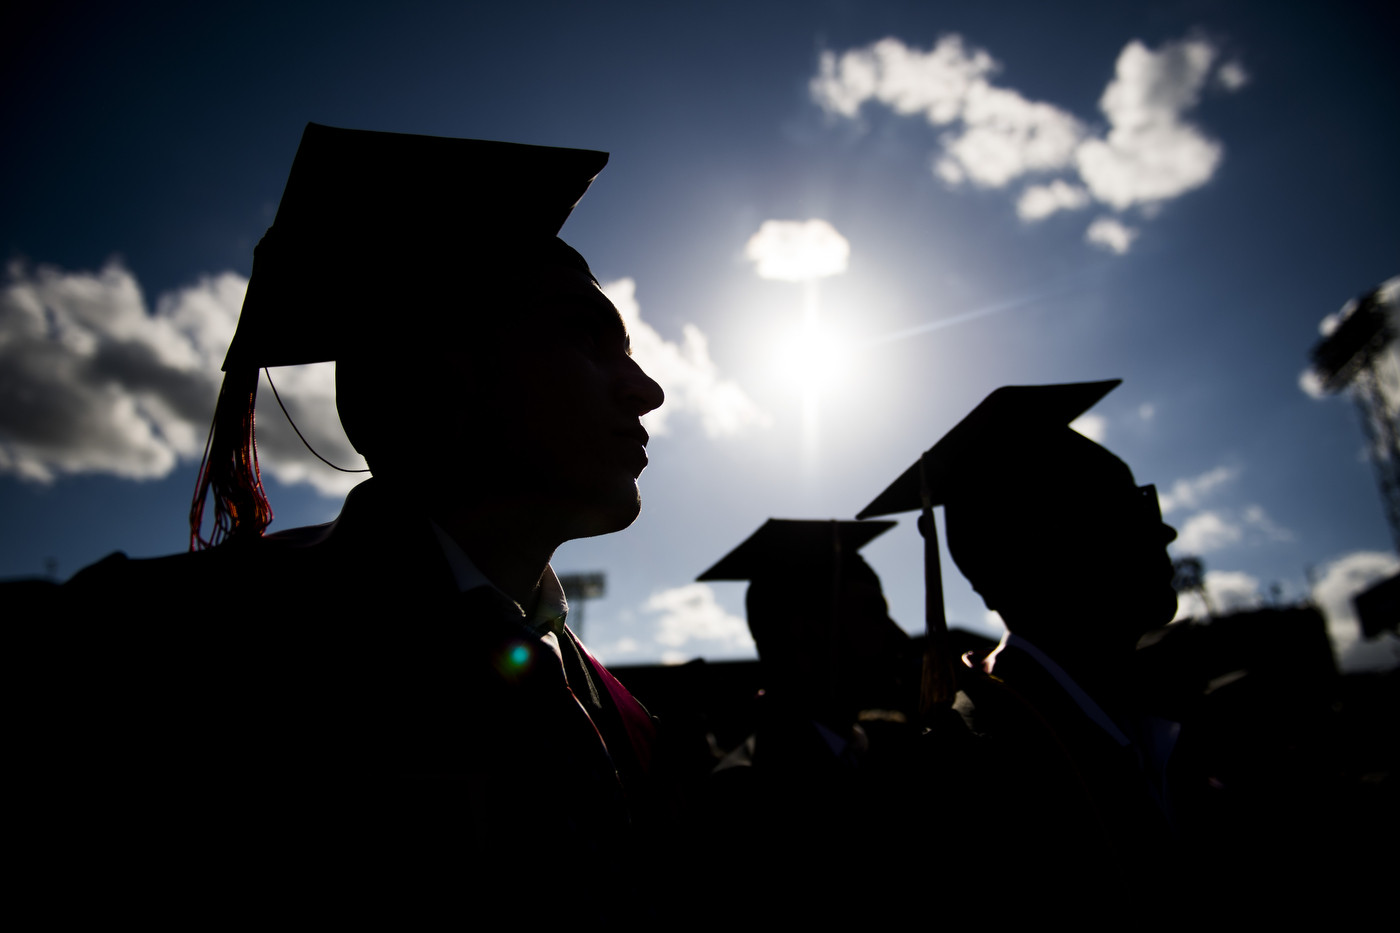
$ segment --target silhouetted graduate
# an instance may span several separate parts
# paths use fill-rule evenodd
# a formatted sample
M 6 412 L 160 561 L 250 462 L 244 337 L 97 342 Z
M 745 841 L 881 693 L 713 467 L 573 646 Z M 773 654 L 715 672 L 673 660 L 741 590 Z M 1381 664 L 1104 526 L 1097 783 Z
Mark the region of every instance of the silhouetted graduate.
M 647 885 L 640 873 L 650 819 L 653 720 L 567 629 L 567 602 L 548 561 L 562 541 L 625 529 L 640 510 L 636 479 L 648 462 L 640 416 L 662 404 L 662 390 L 631 360 L 626 329 L 581 256 L 556 235 L 609 156 L 600 152 L 336 129 L 308 124 L 273 225 L 258 246 L 191 517 L 192 554 L 137 562 L 117 554 L 77 575 L 64 589 L 76 623 L 69 637 L 96 646 L 76 680 L 87 715 L 73 742 L 94 785 L 66 842 L 109 871 L 117 897 L 148 915 L 185 898 L 319 920 L 392 907 L 397 925 L 419 910 L 454 924 L 510 914 L 521 925 L 625 919 L 646 908 Z M 272 516 L 258 473 L 253 427 L 259 368 L 335 360 L 338 405 L 348 437 L 374 470 L 330 524 L 264 535 Z M 201 527 L 207 499 L 213 497 L 212 533 Z
M 761 659 L 765 688 L 758 700 L 757 731 L 716 766 L 710 786 L 711 837 L 719 843 L 705 874 L 729 904 L 749 917 L 798 922 L 803 919 L 863 917 L 886 910 L 888 903 L 870 904 L 848 888 L 874 865 L 901 861 L 891 844 L 906 821 L 918 732 L 914 686 L 903 677 L 911 656 L 910 639 L 889 617 L 878 577 L 857 551 L 893 526 L 893 522 L 801 521 L 771 519 L 697 580 L 750 580 L 746 598 L 747 620 Z
M 1009 631 L 996 651 L 963 658 L 955 669 L 948 658 L 930 658 L 931 665 L 952 673 L 959 691 L 943 693 L 994 756 L 1002 800 L 999 815 L 989 814 L 985 831 L 1002 836 L 998 872 L 1009 897 L 1004 906 L 1097 909 L 1124 902 L 1159 906 L 1174 851 L 1165 768 L 1178 726 L 1143 714 L 1131 680 L 1135 647 L 1141 635 L 1170 621 L 1177 605 L 1166 547 L 1176 533 L 1162 522 L 1154 487 L 1138 487 L 1126 463 L 1067 425 L 1119 383 L 1003 387 L 994 392 L 859 514 L 863 518 L 923 508 L 920 527 L 936 550 L 931 506 L 944 505 L 950 553 L 989 608 L 999 612 Z M 928 600 L 942 602 L 933 587 Z
M 750 580 L 746 596 L 747 619 L 764 667 L 767 694 L 806 711 L 807 715 L 834 728 L 847 729 L 861 710 L 884 709 L 898 711 L 905 705 L 892 659 L 908 650 L 909 638 L 889 617 L 879 578 L 857 552 L 893 526 L 894 522 L 804 521 L 770 519 L 746 540 L 696 580 Z

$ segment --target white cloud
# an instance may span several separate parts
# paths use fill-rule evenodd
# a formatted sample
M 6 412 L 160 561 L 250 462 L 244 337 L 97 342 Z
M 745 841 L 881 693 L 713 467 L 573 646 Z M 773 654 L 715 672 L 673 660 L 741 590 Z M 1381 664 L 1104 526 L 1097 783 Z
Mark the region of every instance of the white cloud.
M 0 304 L 0 470 L 47 484 L 62 474 L 107 473 L 134 480 L 167 476 L 179 461 L 201 454 L 218 387 L 218 367 L 234 328 L 246 281 L 232 274 L 204 278 L 196 285 L 161 298 L 153 315 L 135 278 L 114 261 L 97 273 L 67 273 L 48 266 L 34 270 L 12 263 Z
M 1080 122 L 1065 111 L 1046 103 L 1029 101 L 1013 90 L 996 88 L 980 80 L 972 83 L 964 105 L 961 130 L 945 134 L 943 138 L 945 157 L 973 182 L 982 187 L 999 188 L 1028 173 L 1058 170 L 1069 166 L 1083 132 Z
M 1213 511 L 1204 511 L 1191 516 L 1180 529 L 1176 543 L 1177 548 L 1184 553 L 1195 554 L 1202 554 L 1240 543 L 1243 538 L 1243 530 L 1240 525 L 1231 521 L 1219 512 Z
M 754 643 L 744 620 L 727 612 L 716 600 L 712 588 L 705 583 L 692 583 L 654 593 L 643 606 L 645 612 L 662 614 L 656 622 L 655 641 L 667 649 L 663 654 L 663 660 L 670 664 L 686 658 L 680 649 L 692 642 L 702 642 L 714 654 L 745 654 L 754 651 Z
M 1069 427 L 1097 443 L 1102 443 L 1106 436 L 1108 422 L 1104 416 L 1094 413 L 1086 413 L 1070 423 Z
M 1298 384 L 1300 389 L 1313 399 L 1322 399 L 1328 395 L 1320 376 L 1312 367 L 1308 367 L 1299 375 Z
M 1017 203 L 1017 211 L 1022 220 L 1030 222 L 1041 220 L 1060 210 L 1075 210 L 1087 206 L 1091 200 L 1088 191 L 1081 186 L 1068 184 L 1063 179 L 1055 179 L 1048 184 L 1028 186 L 1023 192 Z
M 168 475 L 178 463 L 201 456 L 222 377 L 220 367 L 237 322 L 248 280 L 231 272 L 201 278 L 196 284 L 162 295 L 150 312 L 136 278 L 119 264 L 111 262 L 96 274 L 11 265 L 0 309 L 0 470 L 44 483 L 64 474 L 103 473 L 131 479 L 153 479 Z M 334 409 L 334 364 L 277 369 L 280 393 L 300 428 L 323 455 L 349 469 L 363 466 L 344 436 Z M 341 494 L 364 476 L 338 473 L 315 460 L 295 435 L 264 384 L 260 397 L 257 439 L 261 469 L 285 483 L 308 482 L 325 494 Z
M 746 244 L 745 257 L 756 264 L 756 272 L 761 278 L 795 282 L 809 281 L 843 273 L 847 270 L 850 248 L 848 241 L 827 221 L 818 219 L 804 221 L 766 220 Z
M 949 158 L 936 158 L 931 161 L 930 167 L 934 173 L 950 186 L 955 187 L 967 180 L 967 175 L 960 165 L 954 160 Z
M 1249 574 L 1238 571 L 1208 571 L 1205 576 L 1206 589 L 1218 611 L 1224 613 L 1258 607 L 1262 602 L 1259 580 Z
M 1243 519 L 1246 525 L 1258 532 L 1266 542 L 1293 541 L 1294 535 L 1291 531 L 1276 524 L 1260 505 L 1247 505 L 1243 511 Z
M 1241 63 L 1237 61 L 1230 61 L 1221 65 L 1216 76 L 1219 83 L 1225 90 L 1232 92 L 1238 91 L 1250 83 L 1251 77 Z
M 838 57 L 828 50 L 822 54 L 818 74 L 809 84 L 813 99 L 829 112 L 850 118 L 856 117 L 861 106 L 868 100 L 878 100 L 904 116 L 921 112 L 932 125 L 950 124 L 961 115 L 971 87 L 999 67 L 985 50 L 965 51 L 960 35 L 943 36 L 927 54 L 889 37 L 862 49 L 853 49 Z
M 839 55 L 826 51 L 809 86 L 812 99 L 829 114 L 855 120 L 865 102 L 882 103 L 900 115 L 921 115 L 930 125 L 949 128 L 940 136 L 941 149 L 929 162 L 934 173 L 952 186 L 968 181 L 983 187 L 1000 188 L 1025 175 L 1076 171 L 1084 186 L 1057 179 L 1027 187 L 1017 201 L 1018 213 L 1025 222 L 1040 220 L 1059 210 L 1085 207 L 1091 197 L 1119 211 L 1138 206 L 1149 217 L 1161 203 L 1205 184 L 1215 174 L 1224 148 L 1183 117 L 1197 104 L 1219 54 L 1214 46 L 1202 39 L 1166 43 L 1155 51 L 1134 40 L 1120 51 L 1114 75 L 1099 101 L 1108 125 L 1106 132 L 1090 132 L 1077 117 L 1051 103 L 1031 100 L 1014 90 L 994 85 L 990 78 L 1000 67 L 987 51 L 968 47 L 956 34 L 944 36 L 927 52 L 890 37 Z M 1087 241 L 1125 254 L 1137 232 L 1111 218 L 1099 218 L 1090 228 Z M 1220 85 L 1234 92 L 1249 80 L 1239 62 L 1230 62 L 1213 71 Z
M 642 320 L 633 278 L 625 278 L 602 285 L 602 289 L 619 311 L 630 334 L 634 360 L 665 390 L 666 402 L 662 407 L 644 417 L 643 421 L 649 431 L 656 434 L 668 434 L 670 414 L 684 410 L 698 416 L 707 435 L 712 438 L 736 434 L 749 426 L 767 426 L 771 421 L 735 382 L 719 378 L 717 366 L 709 356 L 707 338 L 697 327 L 688 323 L 683 329 L 683 342 L 679 344 L 665 340 L 651 325 Z
M 1143 421 L 1151 421 L 1155 415 L 1155 406 L 1149 403 L 1144 403 L 1139 407 L 1138 414 Z
M 15 263 L 0 297 L 0 471 L 47 484 L 63 474 L 104 473 L 135 480 L 166 477 L 177 464 L 201 456 L 223 373 L 219 370 L 237 322 L 248 280 L 231 272 L 201 278 L 193 285 L 162 295 L 150 311 L 136 277 L 116 262 L 96 273 L 70 272 L 44 266 L 34 269 Z M 710 437 L 725 435 L 769 420 L 734 382 L 719 378 L 702 331 L 687 325 L 682 345 L 667 342 L 641 319 L 633 280 L 625 279 L 605 286 L 627 323 L 639 363 L 667 390 L 667 404 L 648 418 L 648 428 L 664 434 L 669 411 L 695 412 Z M 349 470 L 366 466 L 343 432 L 335 406 L 335 364 L 274 368 L 277 389 L 297 427 L 320 455 Z M 308 483 L 325 495 L 342 495 L 366 476 L 325 467 L 308 451 L 278 407 L 264 375 L 259 394 L 257 438 L 261 470 L 287 484 Z
M 1230 509 L 1215 509 L 1198 512 L 1187 519 L 1180 529 L 1175 547 L 1182 554 L 1200 554 L 1239 544 L 1255 545 L 1294 540 L 1294 535 L 1291 531 L 1276 524 L 1259 504 L 1248 504 L 1238 511 Z M 1237 478 L 1242 471 L 1237 467 L 1221 465 L 1196 476 L 1176 480 L 1169 489 L 1158 491 L 1159 504 L 1164 517 L 1180 509 L 1198 509 L 1220 489 Z
M 1318 574 L 1312 589 L 1312 599 L 1327 620 L 1328 628 L 1341 669 L 1350 671 L 1394 667 L 1400 657 L 1400 644 L 1391 634 L 1371 641 L 1363 640 L 1352 598 L 1373 584 L 1400 570 L 1400 560 L 1388 552 L 1357 551 L 1332 561 Z
M 831 52 L 823 53 L 818 72 L 809 85 L 813 99 L 830 113 L 854 119 L 865 101 L 875 100 L 904 115 L 920 114 L 933 126 L 958 124 L 942 137 L 943 156 L 934 161 L 933 170 L 952 185 L 968 179 L 983 187 L 1001 187 L 1027 172 L 1063 169 L 1070 165 L 1083 130 L 1077 118 L 1052 104 L 1028 100 L 1015 90 L 993 86 L 986 78 L 1000 67 L 984 49 L 966 50 L 960 35 L 944 35 L 927 53 L 891 37 L 837 56 Z
M 1214 47 L 1201 39 L 1167 44 L 1155 52 L 1134 40 L 1121 51 L 1113 78 L 1099 102 L 1112 127 L 1106 137 L 1086 140 L 1077 150 L 1076 161 L 1082 178 L 1095 197 L 1119 210 L 1173 198 L 1204 184 L 1212 177 L 1223 155 L 1223 147 L 1181 118 L 1184 112 L 1196 106 L 1216 55 Z
M 1181 528 L 1175 545 L 1180 553 L 1199 554 L 1239 544 L 1254 545 L 1291 541 L 1296 537 L 1290 530 L 1275 523 L 1263 507 L 1257 504 L 1248 504 L 1241 510 L 1205 510 L 1190 516 Z M 1221 466 L 1192 479 L 1178 480 L 1168 492 L 1158 494 L 1164 516 L 1180 507 L 1195 508 L 1214 490 L 1237 476 L 1239 470 Z
M 1207 495 L 1239 475 L 1240 469 L 1221 465 L 1193 478 L 1177 479 L 1168 492 L 1159 492 L 1159 500 L 1163 514 L 1167 514 L 1180 507 L 1195 508 L 1199 506 Z
M 1139 230 L 1125 225 L 1115 218 L 1108 216 L 1101 216 L 1093 221 L 1086 231 L 1085 236 L 1086 242 L 1102 247 L 1118 255 L 1122 255 L 1128 252 L 1133 241 L 1138 236 Z
M 1345 671 L 1395 667 L 1400 659 L 1400 640 L 1390 633 L 1371 641 L 1363 639 L 1352 600 L 1357 594 L 1400 570 L 1400 559 L 1388 552 L 1357 551 L 1329 562 L 1316 577 L 1309 595 L 1324 617 L 1340 667 Z M 1265 603 L 1257 578 L 1239 571 L 1209 571 L 1204 582 L 1212 604 L 1217 614 L 1257 608 Z M 1203 618 L 1208 614 L 1206 606 L 1197 593 L 1186 593 L 1180 597 L 1176 619 Z
M 332 463 L 349 470 L 363 469 L 367 464 L 354 449 L 341 425 L 335 402 L 335 363 L 327 362 L 309 365 L 271 368 L 278 393 L 299 430 L 315 451 Z M 330 496 L 342 495 L 368 477 L 367 473 L 345 473 L 327 467 L 308 451 L 281 411 L 264 374 L 261 378 L 258 400 L 257 440 L 261 467 L 283 483 L 309 483 L 321 493 Z
M 1205 588 L 1215 613 L 1222 614 L 1256 608 L 1264 604 L 1258 579 L 1246 573 L 1237 571 L 1208 571 L 1205 576 Z M 1200 593 L 1193 591 L 1179 595 L 1177 612 L 1173 621 L 1189 618 L 1204 618 L 1211 614 Z

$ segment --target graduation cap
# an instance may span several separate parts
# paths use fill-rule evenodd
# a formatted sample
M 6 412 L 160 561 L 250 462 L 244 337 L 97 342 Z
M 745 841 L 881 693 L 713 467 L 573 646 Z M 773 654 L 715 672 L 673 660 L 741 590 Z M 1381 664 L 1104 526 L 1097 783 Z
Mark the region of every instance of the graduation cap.
M 805 569 L 838 568 L 845 555 L 853 555 L 868 543 L 895 526 L 894 521 L 783 520 L 770 518 L 761 527 L 714 565 L 697 577 L 697 581 L 754 580 L 787 574 Z
M 310 123 L 305 130 L 273 223 L 255 250 L 253 269 L 236 333 L 222 369 L 303 364 L 337 359 L 367 336 L 372 345 L 383 341 L 383 286 L 399 289 L 398 301 L 410 300 L 414 282 L 447 280 L 468 288 L 472 276 L 524 257 L 546 257 L 588 268 L 579 255 L 556 239 L 557 234 L 610 156 L 603 152 L 477 140 L 340 129 Z M 433 329 L 424 316 L 468 313 L 465 301 L 414 307 L 419 323 Z
M 307 124 L 273 223 L 254 251 L 253 267 L 238 326 L 223 365 L 225 373 L 190 515 L 192 551 L 232 538 L 259 537 L 273 518 L 260 481 L 252 426 L 260 368 L 340 360 L 356 354 L 390 355 L 403 348 L 394 338 L 431 343 L 435 335 L 472 314 L 499 313 L 499 303 L 462 301 L 463 295 L 482 286 L 473 279 L 500 279 L 502 270 L 535 264 L 571 265 L 590 275 L 586 262 L 556 235 L 608 159 L 608 153 L 487 141 L 350 130 Z M 384 326 L 386 304 L 411 313 L 414 327 Z M 214 528 L 207 542 L 201 532 L 205 499 L 214 491 Z
M 951 704 L 955 690 L 954 671 L 947 647 L 947 625 L 943 602 L 937 533 L 931 509 L 958 496 L 963 487 L 978 485 L 990 462 L 1005 455 L 1010 447 L 1070 430 L 1067 426 L 1122 382 L 1117 379 L 1098 382 L 1039 386 L 1007 386 L 995 390 L 856 516 L 861 519 L 921 509 L 920 529 L 924 534 L 927 644 L 921 702 L 924 711 Z

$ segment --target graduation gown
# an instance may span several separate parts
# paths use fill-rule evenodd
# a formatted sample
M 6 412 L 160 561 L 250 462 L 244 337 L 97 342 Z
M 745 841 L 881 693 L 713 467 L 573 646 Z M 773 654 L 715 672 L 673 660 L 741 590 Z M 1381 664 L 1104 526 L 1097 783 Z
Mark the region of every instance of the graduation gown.
M 757 731 L 716 765 L 708 783 L 705 810 L 710 846 L 698 874 L 734 912 L 756 926 L 893 924 L 908 918 L 910 873 L 917 843 L 911 820 L 922 785 L 917 763 L 919 727 L 909 723 L 871 722 L 837 732 L 812 717 L 812 711 L 786 703 L 780 695 L 764 693 L 756 701 Z
M 1118 729 L 1126 745 L 1093 719 L 1052 675 L 1028 656 L 1009 646 L 1001 652 L 993 676 L 981 670 L 987 651 L 965 656 L 955 708 L 978 741 L 991 792 L 999 799 L 995 809 L 980 820 L 986 851 L 997 863 L 1003 884 L 986 905 L 1004 914 L 1047 913 L 1120 920 L 1129 916 L 1172 915 L 1180 909 L 1176 838 L 1150 768 L 1145 767 L 1143 747 Z
M 81 572 L 63 587 L 47 636 L 33 650 L 37 695 L 28 738 L 39 766 L 32 785 L 38 807 L 31 831 L 36 883 L 86 891 L 74 904 L 94 900 L 153 914 L 209 909 L 262 916 L 275 904 L 279 916 L 434 915 L 448 920 L 513 914 L 517 920 L 617 920 L 647 913 L 650 888 L 644 872 L 654 723 L 641 707 L 566 629 L 557 652 L 528 627 L 521 608 L 492 587 L 459 592 L 427 519 L 413 511 L 380 479 L 353 489 L 337 521 L 197 553 L 134 562 L 117 554 Z

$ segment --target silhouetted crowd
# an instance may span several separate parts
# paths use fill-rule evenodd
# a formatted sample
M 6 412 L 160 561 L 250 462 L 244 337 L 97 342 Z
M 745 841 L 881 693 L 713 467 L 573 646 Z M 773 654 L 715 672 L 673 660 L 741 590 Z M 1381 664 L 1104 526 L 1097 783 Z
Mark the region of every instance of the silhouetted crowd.
M 1396 676 L 1338 677 L 1321 616 L 1305 605 L 1181 623 L 1157 494 L 1115 456 L 1067 426 L 1118 383 L 1005 387 L 992 394 L 851 521 L 770 520 L 699 578 L 748 581 L 747 618 L 760 662 L 608 670 L 575 634 L 551 557 L 563 541 L 623 531 L 638 515 L 648 436 L 640 421 L 665 395 L 631 356 L 627 329 L 582 257 L 556 235 L 608 158 L 606 153 L 336 129 L 308 125 L 273 225 L 259 245 L 191 511 L 191 552 L 137 561 L 117 552 L 59 585 L 6 585 L 12 632 L 12 882 L 29 915 L 51 925 L 123 921 L 149 926 L 537 927 L 545 924 L 692 927 L 1047 922 L 1131 925 L 1260 920 L 1389 899 L 1395 834 Z M 258 474 L 254 427 L 260 369 L 335 360 L 340 421 L 373 470 L 330 524 L 266 533 L 272 514 Z M 926 634 L 914 639 L 890 619 L 879 578 L 858 551 L 894 523 L 869 517 L 916 511 L 925 542 Z M 945 626 L 934 507 L 943 508 L 949 554 L 1008 631 L 998 644 Z

